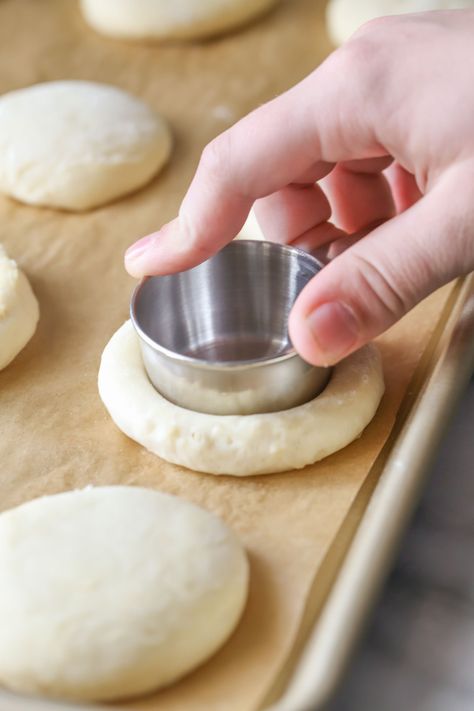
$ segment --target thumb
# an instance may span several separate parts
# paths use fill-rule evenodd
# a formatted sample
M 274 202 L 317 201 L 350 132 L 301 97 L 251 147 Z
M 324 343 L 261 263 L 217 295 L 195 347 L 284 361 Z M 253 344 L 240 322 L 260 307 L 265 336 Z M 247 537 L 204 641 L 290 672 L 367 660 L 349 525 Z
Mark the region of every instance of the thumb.
M 327 365 L 335 363 L 387 329 L 427 295 L 456 276 L 467 273 L 474 268 L 474 240 L 472 234 L 474 219 L 473 199 L 466 187 L 472 180 L 472 170 L 470 175 L 462 175 L 438 185 L 427 195 L 405 212 L 381 225 L 337 257 L 308 284 L 297 299 L 289 318 L 289 333 L 294 346 L 304 359 L 316 365 Z

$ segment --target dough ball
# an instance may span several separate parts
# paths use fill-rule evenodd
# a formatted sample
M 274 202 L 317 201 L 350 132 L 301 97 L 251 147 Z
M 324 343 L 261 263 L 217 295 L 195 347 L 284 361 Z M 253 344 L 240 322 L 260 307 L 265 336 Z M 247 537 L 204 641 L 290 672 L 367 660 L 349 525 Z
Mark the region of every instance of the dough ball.
M 326 11 L 328 32 L 334 44 L 339 45 L 345 41 L 364 23 L 377 17 L 407 13 L 435 10 L 443 10 L 474 7 L 474 0 L 329 0 Z
M 319 460 L 346 446 L 360 435 L 375 414 L 384 391 L 384 382 L 380 354 L 375 346 L 367 345 L 335 366 L 330 380 L 323 392 L 310 402 L 285 411 L 241 416 L 222 416 L 205 414 L 181 408 L 167 400 L 154 389 L 146 374 L 139 347 L 138 338 L 131 323 L 127 321 L 110 340 L 103 353 L 98 378 L 100 396 L 116 425 L 127 435 L 165 460 L 202 472 L 240 476 L 280 472 L 300 468 Z
M 244 551 L 232 532 L 217 517 L 179 498 L 143 488 L 118 486 L 83 489 L 34 500 L 0 515 L 0 683 L 15 691 L 78 700 L 107 700 L 141 694 L 173 682 L 212 655 L 229 636 L 238 622 L 246 600 L 249 568 Z
M 243 226 L 241 230 L 236 237 L 236 239 L 247 239 L 263 241 L 265 237 L 260 227 L 253 209 L 251 209 L 248 216 L 246 221 Z
M 34 334 L 39 317 L 39 308 L 37 300 L 26 277 L 13 260 L 9 259 L 2 245 L 0 245 L 0 369 L 6 367 L 23 348 Z
M 276 4 L 277 0 L 95 0 L 81 0 L 81 6 L 85 19 L 94 29 L 103 34 L 126 39 L 193 39 L 202 38 L 222 33 L 256 18 L 272 6 Z
M 85 81 L 60 81 L 41 84 L 8 93 L 0 97 L 0 191 L 26 203 L 79 211 L 93 208 L 135 190 L 149 181 L 161 168 L 169 156 L 171 145 L 170 133 L 164 121 L 142 102 L 123 91 L 114 87 Z

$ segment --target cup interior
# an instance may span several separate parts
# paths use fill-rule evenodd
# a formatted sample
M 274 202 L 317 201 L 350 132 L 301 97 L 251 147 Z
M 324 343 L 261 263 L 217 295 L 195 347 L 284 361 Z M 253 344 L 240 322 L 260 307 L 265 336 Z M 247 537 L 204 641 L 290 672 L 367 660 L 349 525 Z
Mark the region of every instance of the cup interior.
M 288 333 L 288 316 L 295 299 L 303 288 L 322 266 L 310 255 L 294 248 L 267 242 L 240 240 L 231 243 L 207 261 L 189 270 L 171 275 L 147 278 L 137 289 L 132 302 L 132 314 L 139 329 L 158 346 L 180 356 L 208 363 L 254 362 L 282 356 L 293 350 Z

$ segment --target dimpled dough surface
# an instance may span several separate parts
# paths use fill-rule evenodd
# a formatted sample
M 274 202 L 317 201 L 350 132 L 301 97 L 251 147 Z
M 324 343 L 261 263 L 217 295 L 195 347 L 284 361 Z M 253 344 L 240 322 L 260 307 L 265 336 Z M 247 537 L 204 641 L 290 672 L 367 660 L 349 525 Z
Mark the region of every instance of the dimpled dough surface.
M 170 133 L 164 121 L 145 104 L 126 92 L 111 86 L 83 81 L 49 82 L 10 92 L 0 97 L 0 191 L 25 203 L 59 208 L 76 211 L 86 210 L 108 202 L 137 189 L 146 183 L 158 172 L 169 156 L 171 145 Z
M 278 0 L 81 0 L 81 6 L 85 18 L 92 27 L 103 34 L 130 39 L 152 38 L 163 39 L 190 39 L 206 37 L 224 32 L 254 19 L 271 7 Z
M 341 449 L 358 437 L 374 416 L 384 391 L 384 382 L 380 356 L 376 346 L 368 345 L 351 355 L 335 367 L 329 383 L 321 394 L 310 402 L 286 411 L 244 416 L 214 416 L 183 409 L 162 397 L 151 384 L 144 369 L 137 337 L 131 323 L 127 321 L 112 338 L 103 353 L 98 379 L 100 395 L 117 426 L 130 437 L 167 461 L 206 473 L 242 476 L 272 473 L 301 468 Z
M 180 498 L 147 489 L 120 486 L 89 488 L 36 499 L 0 515 L 0 683 L 17 691 L 81 700 L 113 699 L 139 694 L 172 682 L 212 655 L 230 635 L 239 619 L 247 597 L 248 567 L 246 556 L 236 537 L 218 517 Z
M 0 369 L 5 368 L 15 357 L 31 338 L 36 328 L 39 316 L 39 307 L 36 298 L 26 277 L 18 267 L 14 260 L 9 259 L 2 245 L 0 245 Z

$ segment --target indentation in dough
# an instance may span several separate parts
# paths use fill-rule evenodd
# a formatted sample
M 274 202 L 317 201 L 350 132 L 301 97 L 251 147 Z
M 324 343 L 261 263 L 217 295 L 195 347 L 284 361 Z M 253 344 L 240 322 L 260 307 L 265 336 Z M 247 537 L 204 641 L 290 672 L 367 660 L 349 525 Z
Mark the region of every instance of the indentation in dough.
M 344 447 L 358 437 L 374 416 L 384 391 L 383 371 L 379 352 L 374 345 L 368 345 L 351 355 L 335 367 L 331 380 L 323 392 L 312 401 L 286 411 L 242 416 L 220 416 L 204 414 L 184 409 L 168 401 L 153 388 L 145 372 L 136 333 L 128 320 L 114 335 L 107 345 L 102 356 L 98 379 L 99 393 L 114 422 L 127 435 L 165 460 L 202 472 L 242 476 L 285 471 L 304 467 Z M 156 424 L 155 430 L 149 434 L 145 425 L 151 418 Z

